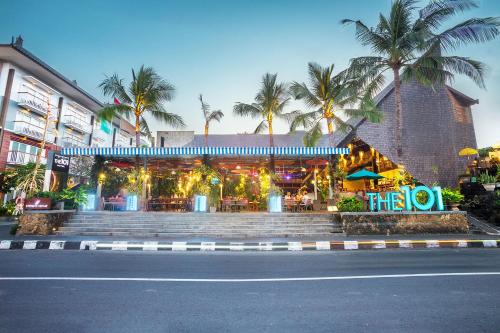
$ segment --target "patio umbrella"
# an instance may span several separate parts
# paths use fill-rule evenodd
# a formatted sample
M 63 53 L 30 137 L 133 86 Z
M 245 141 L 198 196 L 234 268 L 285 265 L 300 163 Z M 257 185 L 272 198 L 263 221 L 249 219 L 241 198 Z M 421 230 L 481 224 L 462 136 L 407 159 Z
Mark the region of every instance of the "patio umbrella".
M 459 151 L 459 156 L 467 156 L 474 155 L 478 154 L 478 151 L 475 149 L 467 147 L 468 148 L 463 148 L 463 149 Z
M 347 176 L 346 179 L 348 180 L 352 180 L 371 179 L 381 179 L 385 177 L 370 171 L 366 170 L 367 169 L 363 169 L 359 171 Z

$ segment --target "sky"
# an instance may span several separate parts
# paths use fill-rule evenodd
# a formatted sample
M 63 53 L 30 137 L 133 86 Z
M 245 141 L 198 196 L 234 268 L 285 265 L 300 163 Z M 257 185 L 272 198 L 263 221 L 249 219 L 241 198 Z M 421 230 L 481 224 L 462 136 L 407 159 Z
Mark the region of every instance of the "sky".
M 226 114 L 221 123 L 212 123 L 210 133 L 234 133 L 253 132 L 259 121 L 232 116 L 232 108 L 236 102 L 251 103 L 259 87 L 262 75 L 267 72 L 278 73 L 278 80 L 307 82 L 307 63 L 313 61 L 323 65 L 335 64 L 337 70 L 346 69 L 350 58 L 371 54 L 369 48 L 361 46 L 355 39 L 353 27 L 342 26 L 339 22 L 344 18 L 361 19 L 370 26 L 374 25 L 380 12 L 387 13 L 391 0 L 213 0 L 134 0 L 92 0 L 78 1 L 56 0 L 45 1 L 33 0 L 0 0 L 0 43 L 9 43 L 12 36 L 22 35 L 26 48 L 100 100 L 109 102 L 97 86 L 106 76 L 116 73 L 128 82 L 131 78 L 131 68 L 138 68 L 142 65 L 150 66 L 176 87 L 175 99 L 166 105 L 168 111 L 181 114 L 187 125 L 186 129 L 202 133 L 204 122 L 198 99 L 200 92 L 213 109 L 220 109 Z M 473 106 L 473 116 L 479 148 L 500 141 L 500 38 L 492 42 L 462 48 L 454 53 L 483 61 L 488 67 L 486 82 L 487 90 L 480 89 L 466 77 L 457 77 L 452 86 L 464 93 L 479 100 L 481 104 Z M 500 16 L 500 0 L 480 0 L 478 9 L 471 10 L 449 22 L 450 25 L 468 17 Z M 287 133 L 286 123 L 275 124 L 275 132 Z M 150 122 L 151 130 L 167 130 L 168 126 Z M 293 102 L 288 110 L 306 109 L 301 103 Z

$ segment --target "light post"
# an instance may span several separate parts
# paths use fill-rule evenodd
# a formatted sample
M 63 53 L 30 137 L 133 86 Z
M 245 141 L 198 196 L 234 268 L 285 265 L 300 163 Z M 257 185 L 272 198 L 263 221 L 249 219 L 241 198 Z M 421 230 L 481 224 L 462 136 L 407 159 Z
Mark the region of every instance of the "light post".
M 102 192 L 102 186 L 104 182 L 106 177 L 104 173 L 101 172 L 98 176 L 98 181 L 96 193 L 96 198 L 97 202 L 96 205 L 96 210 L 102 210 L 102 202 L 101 198 Z

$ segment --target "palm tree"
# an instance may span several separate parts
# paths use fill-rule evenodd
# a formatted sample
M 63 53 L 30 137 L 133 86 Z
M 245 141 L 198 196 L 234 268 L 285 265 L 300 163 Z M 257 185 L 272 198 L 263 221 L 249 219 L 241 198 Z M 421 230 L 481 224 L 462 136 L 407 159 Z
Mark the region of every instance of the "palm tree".
M 473 43 L 479 43 L 492 40 L 499 34 L 499 19 L 494 17 L 468 19 L 450 28 L 440 30 L 445 21 L 462 12 L 477 7 L 474 0 L 434 0 L 419 10 L 416 6 L 416 0 L 393 0 L 389 16 L 379 15 L 379 20 L 377 26 L 369 29 L 362 21 L 346 19 L 342 20 L 343 24 L 355 24 L 356 30 L 356 38 L 365 46 L 369 46 L 376 55 L 360 57 L 351 60 L 350 70 L 353 75 L 374 79 L 382 80 L 382 74 L 387 71 L 391 71 L 393 76 L 395 92 L 396 114 L 396 146 L 398 158 L 402 157 L 402 114 L 401 81 L 415 80 L 424 85 L 443 84 L 447 81 L 452 81 L 455 74 L 462 74 L 468 76 L 480 87 L 484 88 L 484 65 L 476 60 L 461 56 L 442 56 L 441 51 L 453 51 L 461 46 Z
M 304 145 L 313 146 L 322 135 L 321 122 L 325 119 L 330 140 L 330 145 L 333 145 L 333 136 L 335 129 L 346 131 L 351 127 L 339 117 L 343 114 L 352 118 L 366 118 L 370 121 L 375 122 L 379 122 L 381 118 L 381 113 L 377 111 L 375 104 L 371 98 L 373 91 L 377 89 L 379 85 L 379 81 L 375 80 L 368 83 L 350 78 L 347 74 L 347 70 L 334 75 L 334 64 L 324 67 L 312 62 L 308 64 L 308 70 L 310 82 L 309 88 L 305 83 L 294 82 L 290 87 L 290 92 L 295 99 L 303 100 L 308 107 L 315 109 L 312 111 L 298 114 L 292 121 L 290 130 L 294 131 L 299 127 L 303 127 L 309 130 L 304 137 Z M 357 104 L 358 108 L 346 108 Z
M 208 141 L 209 125 L 211 121 L 215 121 L 220 122 L 221 119 L 224 115 L 222 111 L 220 110 L 211 111 L 211 109 L 210 105 L 203 101 L 202 93 L 201 95 L 200 93 L 199 98 L 201 104 L 201 108 L 204 116 L 205 121 L 204 132 L 205 142 L 205 146 L 208 146 Z
M 236 115 L 245 117 L 248 116 L 255 118 L 261 118 L 261 121 L 254 131 L 255 134 L 260 133 L 267 129 L 269 134 L 269 146 L 274 148 L 273 131 L 273 119 L 275 118 L 289 120 L 296 113 L 292 112 L 287 114 L 283 113 L 286 106 L 290 100 L 286 83 L 277 83 L 277 74 L 267 73 L 263 76 L 260 89 L 254 98 L 255 102 L 251 104 L 237 102 L 232 111 Z M 273 174 L 275 169 L 274 162 L 274 156 L 273 153 L 270 157 L 270 170 Z
M 114 104 L 107 104 L 99 113 L 101 117 L 108 120 L 118 114 L 124 115 L 126 118 L 133 117 L 135 121 L 136 148 L 140 146 L 140 138 L 142 134 L 152 137 L 148 124 L 145 118 L 145 114 L 149 114 L 156 120 L 164 122 L 173 127 L 181 127 L 185 126 L 182 117 L 176 114 L 167 112 L 163 104 L 165 102 L 172 101 L 175 87 L 163 79 L 155 72 L 153 68 L 141 66 L 137 74 L 132 68 L 132 80 L 126 89 L 122 79 L 116 74 L 106 77 L 99 86 L 105 95 L 114 98 Z

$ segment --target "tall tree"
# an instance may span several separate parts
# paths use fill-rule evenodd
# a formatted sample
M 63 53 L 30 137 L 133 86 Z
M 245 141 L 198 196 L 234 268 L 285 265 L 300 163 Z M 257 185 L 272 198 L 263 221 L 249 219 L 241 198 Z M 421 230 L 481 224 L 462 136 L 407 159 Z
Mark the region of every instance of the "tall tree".
M 249 116 L 256 119 L 258 118 L 262 119 L 253 133 L 261 133 L 267 129 L 269 136 L 269 146 L 274 148 L 273 131 L 273 122 L 274 118 L 283 119 L 289 121 L 296 112 L 284 113 L 284 109 L 291 99 L 287 90 L 288 88 L 286 84 L 277 82 L 277 74 L 267 73 L 263 76 L 260 89 L 254 99 L 254 103 L 248 104 L 239 102 L 234 105 L 233 114 L 244 117 Z M 275 170 L 274 159 L 274 155 L 270 155 L 270 169 L 273 174 Z
M 307 107 L 314 110 L 297 114 L 292 121 L 290 130 L 294 132 L 299 126 L 309 130 L 304 137 L 305 146 L 315 145 L 322 135 L 322 120 L 325 120 L 330 140 L 330 145 L 334 145 L 333 136 L 335 129 L 346 131 L 351 127 L 340 116 L 345 115 L 351 118 L 366 118 L 372 122 L 380 122 L 381 115 L 371 97 L 373 93 L 380 86 L 380 79 L 366 82 L 350 78 L 346 70 L 334 75 L 334 64 L 324 67 L 312 62 L 307 65 L 310 83 L 309 87 L 305 83 L 293 82 L 289 89 L 295 99 L 303 100 Z
M 106 77 L 99 86 L 102 90 L 105 96 L 111 96 L 114 100 L 114 104 L 107 104 L 100 112 L 101 118 L 110 119 L 116 115 L 123 115 L 128 118 L 132 117 L 135 121 L 135 127 L 136 147 L 140 147 L 140 138 L 142 134 L 152 137 L 145 115 L 149 114 L 156 120 L 167 124 L 174 127 L 181 127 L 185 126 L 182 117 L 176 114 L 167 112 L 163 104 L 172 100 L 175 89 L 173 85 L 169 83 L 158 75 L 153 68 L 141 66 L 137 73 L 132 68 L 132 80 L 126 88 L 122 79 L 116 74 Z
M 374 27 L 370 28 L 360 20 L 343 19 L 342 24 L 354 24 L 356 28 L 356 38 L 365 46 L 370 46 L 374 55 L 351 59 L 350 71 L 354 75 L 383 81 L 383 74 L 387 71 L 392 72 L 395 92 L 396 116 L 396 146 L 398 158 L 403 155 L 402 138 L 403 111 L 401 96 L 401 83 L 410 80 L 415 80 L 424 85 L 442 84 L 453 79 L 455 74 L 463 74 L 470 78 L 479 86 L 484 88 L 484 65 L 480 62 L 467 57 L 450 55 L 445 57 L 441 52 L 453 51 L 463 45 L 486 42 L 492 40 L 499 35 L 499 21 L 498 17 L 471 18 L 446 29 L 442 29 L 443 24 L 449 19 L 467 10 L 478 7 L 474 0 L 433 0 L 420 9 L 416 6 L 417 0 L 394 0 L 388 16 L 379 13 L 378 24 Z
M 200 93 L 199 98 L 201 105 L 201 109 L 203 113 L 205 121 L 204 129 L 205 145 L 206 146 L 208 146 L 208 140 L 209 128 L 210 122 L 215 121 L 220 122 L 221 119 L 224 115 L 222 111 L 220 110 L 216 110 L 212 111 L 210 106 L 208 103 L 204 102 L 202 94 L 201 95 Z

